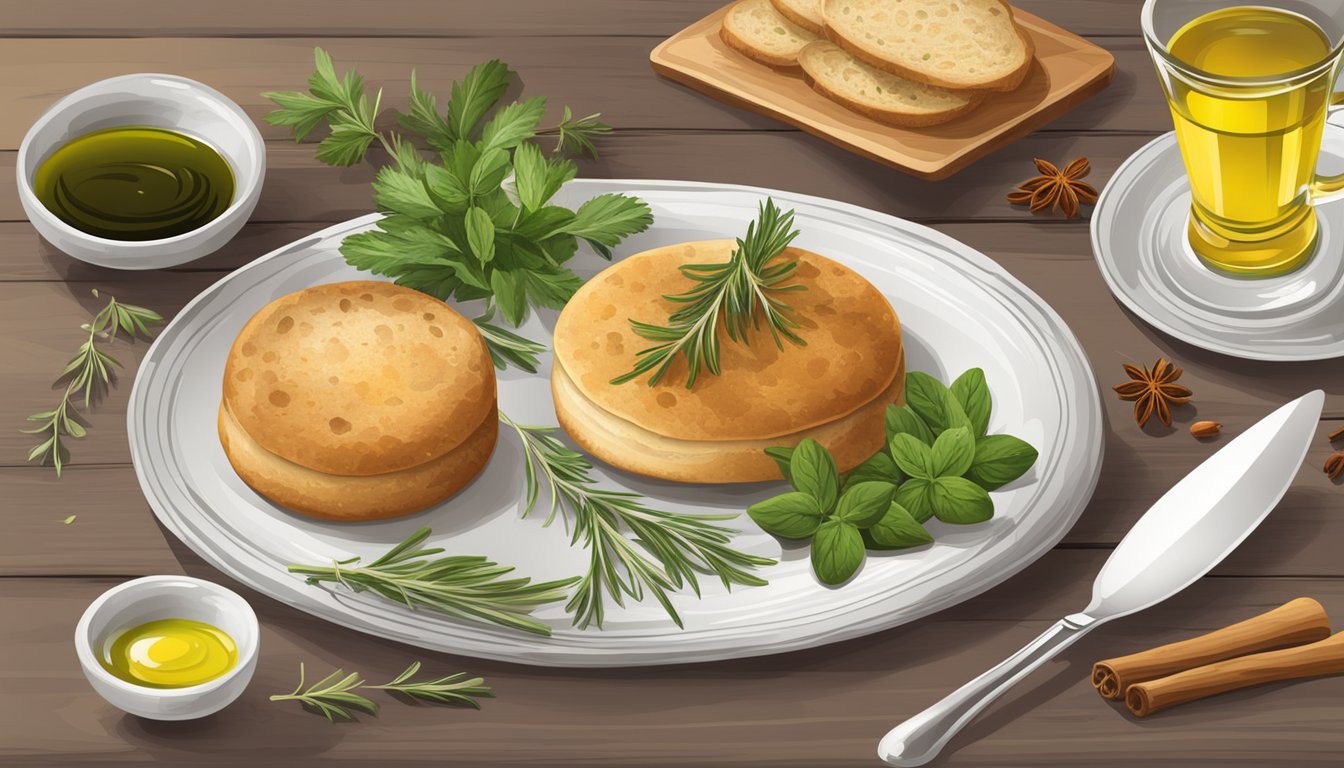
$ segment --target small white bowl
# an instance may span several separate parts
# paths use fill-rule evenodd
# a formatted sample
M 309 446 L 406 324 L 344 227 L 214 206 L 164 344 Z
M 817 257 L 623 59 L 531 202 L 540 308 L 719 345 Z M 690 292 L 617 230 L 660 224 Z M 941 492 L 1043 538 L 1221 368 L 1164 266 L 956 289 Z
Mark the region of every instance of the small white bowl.
M 16 165 L 20 201 L 29 220 L 44 238 L 71 257 L 99 266 L 129 270 L 155 269 L 179 265 L 212 253 L 228 242 L 248 220 L 259 199 L 266 168 L 265 146 L 259 131 L 243 110 L 220 92 L 196 81 L 173 75 L 145 73 L 115 77 L 90 84 L 61 99 L 37 120 L 21 142 Z M 234 197 L 229 207 L 219 216 L 197 229 L 173 237 L 143 241 L 120 241 L 87 234 L 62 221 L 39 201 L 31 183 L 42 161 L 70 140 L 96 130 L 130 124 L 177 130 L 210 144 L 227 160 L 235 176 Z
M 259 643 L 259 626 L 254 611 L 244 599 L 232 591 L 213 583 L 191 577 L 162 575 L 145 577 L 126 582 L 105 592 L 86 609 L 77 626 L 75 636 L 76 652 L 83 671 L 93 688 L 109 703 L 131 714 L 157 720 L 189 720 L 213 714 L 235 700 L 251 681 L 257 663 Z M 180 688 L 160 689 L 137 685 L 115 677 L 104 668 L 98 658 L 102 646 L 110 638 L 146 622 L 168 618 L 190 619 L 207 623 L 221 629 L 235 641 L 238 655 L 237 664 L 222 676 L 198 685 Z

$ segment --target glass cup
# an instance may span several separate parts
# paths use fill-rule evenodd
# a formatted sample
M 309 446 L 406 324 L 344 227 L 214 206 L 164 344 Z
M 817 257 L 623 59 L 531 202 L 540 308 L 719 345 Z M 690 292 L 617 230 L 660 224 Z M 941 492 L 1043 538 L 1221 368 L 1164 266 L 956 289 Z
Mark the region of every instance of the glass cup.
M 1206 266 L 1250 278 L 1283 275 L 1305 264 L 1313 254 L 1319 227 L 1314 205 L 1344 195 L 1344 176 L 1321 176 L 1316 170 L 1327 116 L 1344 97 L 1333 92 L 1344 51 L 1344 1 L 1277 0 L 1273 7 L 1201 0 L 1146 0 L 1142 13 L 1143 33 L 1170 107 L 1193 196 L 1187 231 L 1190 245 Z

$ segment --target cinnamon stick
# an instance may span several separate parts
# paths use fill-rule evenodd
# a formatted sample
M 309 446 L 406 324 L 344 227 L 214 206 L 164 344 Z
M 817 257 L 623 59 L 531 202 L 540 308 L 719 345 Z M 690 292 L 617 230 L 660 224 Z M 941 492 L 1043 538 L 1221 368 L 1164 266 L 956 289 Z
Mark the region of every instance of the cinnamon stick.
M 1170 676 L 1135 684 L 1128 688 L 1125 700 L 1127 708 L 1136 716 L 1143 717 L 1180 704 L 1239 689 L 1272 682 L 1344 673 L 1344 631 L 1318 642 L 1245 656 L 1187 670 Z
M 1136 683 L 1163 677 L 1177 672 L 1252 653 L 1322 640 L 1330 636 L 1328 619 L 1322 605 L 1310 598 L 1298 598 L 1271 611 L 1201 636 L 1130 655 L 1104 660 L 1093 665 L 1092 683 L 1103 697 L 1115 700 L 1126 696 L 1126 691 Z

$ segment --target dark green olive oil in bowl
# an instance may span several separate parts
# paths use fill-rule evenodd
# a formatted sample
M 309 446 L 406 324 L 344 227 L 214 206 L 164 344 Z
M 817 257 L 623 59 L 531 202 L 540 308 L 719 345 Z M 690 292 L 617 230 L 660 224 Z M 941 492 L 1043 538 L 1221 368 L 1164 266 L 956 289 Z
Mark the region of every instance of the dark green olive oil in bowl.
M 221 215 L 232 202 L 236 180 L 228 162 L 217 150 L 198 139 L 169 129 L 143 126 L 123 126 L 95 131 L 71 140 L 49 156 L 36 170 L 33 187 L 42 204 L 68 225 L 93 236 L 122 241 L 144 241 L 168 238 L 196 230 Z

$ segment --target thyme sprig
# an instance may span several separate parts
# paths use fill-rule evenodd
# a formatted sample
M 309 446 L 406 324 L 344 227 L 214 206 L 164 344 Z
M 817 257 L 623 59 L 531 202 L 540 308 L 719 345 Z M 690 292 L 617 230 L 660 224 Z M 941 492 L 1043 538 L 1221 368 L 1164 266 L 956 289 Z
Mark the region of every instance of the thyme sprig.
M 40 442 L 29 451 L 28 460 L 52 465 L 59 477 L 70 456 L 65 438 L 79 439 L 87 435 L 87 426 L 77 408 L 75 401 L 81 400 L 85 410 L 105 395 L 114 382 L 113 368 L 124 368 L 120 362 L 100 349 L 97 343 L 110 341 L 123 333 L 129 340 L 153 338 L 148 326 L 163 322 L 162 316 L 149 309 L 119 302 L 109 295 L 107 304 L 87 323 L 79 326 L 87 335 L 76 354 L 57 377 L 56 383 L 66 381 L 59 403 L 51 410 L 27 416 L 29 422 L 39 422 L 39 426 L 22 432 L 39 436 Z M 102 298 L 95 288 L 92 293 L 95 298 Z

